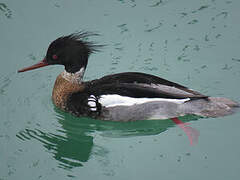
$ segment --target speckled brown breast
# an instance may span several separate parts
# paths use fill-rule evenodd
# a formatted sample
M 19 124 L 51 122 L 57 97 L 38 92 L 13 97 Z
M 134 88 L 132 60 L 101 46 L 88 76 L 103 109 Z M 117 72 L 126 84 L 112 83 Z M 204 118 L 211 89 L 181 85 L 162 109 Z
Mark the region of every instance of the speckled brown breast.
M 68 96 L 75 92 L 82 91 L 84 90 L 84 85 L 82 84 L 74 83 L 67 80 L 62 77 L 62 74 L 60 74 L 57 78 L 55 82 L 52 94 L 52 99 L 55 105 L 59 108 L 63 110 L 66 110 L 66 103 Z

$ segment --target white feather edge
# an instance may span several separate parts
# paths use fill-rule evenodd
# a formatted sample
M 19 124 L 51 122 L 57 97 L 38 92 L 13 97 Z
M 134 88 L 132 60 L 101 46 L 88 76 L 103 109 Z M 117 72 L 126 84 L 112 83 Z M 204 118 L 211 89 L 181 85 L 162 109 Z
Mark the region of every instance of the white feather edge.
M 125 96 L 121 96 L 116 94 L 111 94 L 113 95 L 104 95 L 100 96 L 99 101 L 102 105 L 106 107 L 123 106 L 130 106 L 138 104 L 143 104 L 143 103 L 159 101 L 160 102 L 172 102 L 177 104 L 181 104 L 185 102 L 190 100 L 190 98 L 180 99 L 176 99 L 158 98 L 134 98 Z

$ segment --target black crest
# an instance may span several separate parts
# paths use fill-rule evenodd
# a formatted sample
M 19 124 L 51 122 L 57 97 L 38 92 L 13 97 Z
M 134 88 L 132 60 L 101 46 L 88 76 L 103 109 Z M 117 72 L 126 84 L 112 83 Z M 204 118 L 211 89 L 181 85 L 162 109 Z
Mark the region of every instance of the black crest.
M 56 45 L 60 44 L 64 44 L 66 46 L 74 45 L 82 48 L 86 51 L 84 52 L 89 55 L 89 54 L 100 50 L 98 49 L 103 46 L 102 45 L 98 45 L 95 43 L 91 41 L 89 41 L 89 37 L 90 38 L 93 36 L 98 36 L 100 35 L 96 33 L 86 32 L 80 31 L 82 32 L 78 32 L 65 36 L 63 36 L 55 40 L 52 44 Z

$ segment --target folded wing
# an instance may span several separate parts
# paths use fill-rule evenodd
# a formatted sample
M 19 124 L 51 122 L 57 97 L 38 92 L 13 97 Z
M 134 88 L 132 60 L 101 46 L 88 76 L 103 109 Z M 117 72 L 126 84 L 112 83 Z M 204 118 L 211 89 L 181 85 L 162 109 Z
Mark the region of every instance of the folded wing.
M 97 80 L 91 81 L 86 84 L 88 88 L 86 88 L 89 92 L 91 94 L 98 96 L 110 94 L 117 94 L 123 96 L 138 98 L 162 98 L 181 99 L 185 98 L 196 99 L 209 97 L 198 92 L 191 90 L 186 87 L 170 81 L 151 75 L 142 73 L 130 72 L 126 73 L 121 73 L 103 77 L 103 78 Z

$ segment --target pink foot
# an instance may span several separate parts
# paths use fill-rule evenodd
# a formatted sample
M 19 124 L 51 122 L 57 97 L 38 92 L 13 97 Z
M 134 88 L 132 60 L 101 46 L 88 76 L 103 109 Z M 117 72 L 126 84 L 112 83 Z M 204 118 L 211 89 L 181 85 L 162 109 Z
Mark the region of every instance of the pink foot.
M 189 123 L 185 123 L 180 120 L 177 118 L 171 118 L 171 120 L 175 123 L 185 132 L 189 139 L 190 143 L 190 145 L 193 145 L 198 143 L 198 138 L 200 134 L 199 131 L 194 128 L 193 128 L 189 126 L 186 126 L 191 124 Z

